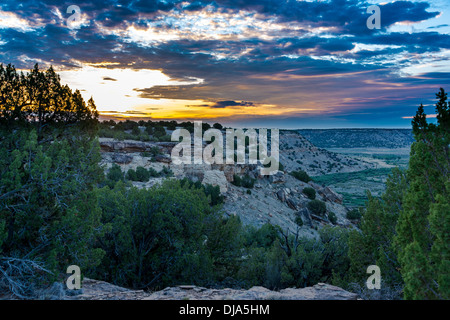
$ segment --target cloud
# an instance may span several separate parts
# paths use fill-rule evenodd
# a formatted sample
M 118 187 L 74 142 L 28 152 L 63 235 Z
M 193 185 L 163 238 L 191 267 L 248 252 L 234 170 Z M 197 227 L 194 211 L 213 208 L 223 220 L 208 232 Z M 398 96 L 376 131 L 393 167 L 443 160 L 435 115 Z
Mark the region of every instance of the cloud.
M 255 106 L 255 104 L 251 102 L 241 101 L 240 102 L 234 101 L 218 101 L 208 107 L 213 108 L 219 108 L 238 107 L 251 107 Z
M 382 30 L 369 30 L 366 26 L 368 2 L 355 0 L 303 1 L 273 0 L 257 0 L 175 1 L 127 1 L 123 0 L 87 2 L 76 0 L 70 2 L 80 7 L 86 21 L 80 29 L 72 30 L 66 27 L 66 6 L 54 1 L 21 1 L 4 0 L 0 6 L 0 62 L 15 64 L 18 69 L 29 69 L 37 62 L 44 66 L 52 64 L 60 71 L 86 75 L 86 65 L 95 68 L 95 79 L 76 78 L 71 84 L 82 89 L 89 83 L 90 88 L 98 88 L 103 95 L 114 96 L 124 90 L 122 99 L 115 99 L 117 103 L 125 104 L 132 100 L 137 104 L 186 100 L 183 105 L 202 105 L 218 112 L 232 110 L 240 111 L 250 106 L 272 105 L 288 118 L 341 113 L 357 118 L 355 110 L 369 110 L 380 117 L 390 108 L 401 108 L 402 115 L 413 114 L 409 108 L 420 103 L 419 96 L 431 100 L 437 88 L 449 86 L 450 36 L 441 22 L 432 23 L 444 9 L 433 1 L 396 1 L 380 5 L 382 12 Z M 401 33 L 395 27 L 409 22 L 415 26 L 422 21 L 428 22 L 424 28 Z M 147 80 L 152 70 L 163 76 L 153 81 Z M 117 105 L 104 105 L 103 110 L 109 110 Z M 128 110 L 131 106 L 123 105 L 120 110 Z M 135 78 L 133 71 L 143 71 Z M 106 104 L 99 98 L 98 105 Z

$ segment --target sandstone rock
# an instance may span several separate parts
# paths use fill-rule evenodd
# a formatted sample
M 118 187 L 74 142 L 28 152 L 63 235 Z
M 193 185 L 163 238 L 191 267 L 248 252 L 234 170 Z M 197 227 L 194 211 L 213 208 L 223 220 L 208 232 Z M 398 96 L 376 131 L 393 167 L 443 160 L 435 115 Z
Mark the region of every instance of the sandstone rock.
M 326 187 L 324 188 L 319 190 L 318 192 L 325 200 L 341 204 L 343 203 L 343 196 L 335 192 L 328 187 Z
M 320 222 L 327 223 L 330 221 L 326 219 L 327 218 L 321 217 L 319 216 L 314 214 L 310 214 L 311 218 L 314 220 L 316 220 Z
M 202 164 L 196 165 L 198 164 L 188 164 L 184 165 L 184 170 L 185 176 L 194 181 L 202 181 L 204 178 L 205 172 L 210 171 L 211 171 L 211 165 Z
M 140 300 L 150 295 L 142 290 L 132 290 L 117 286 L 106 282 L 91 279 L 84 277 L 82 284 L 82 294 L 70 296 L 68 296 L 64 299 L 69 300 Z
M 269 180 L 270 182 L 275 184 L 278 183 L 284 183 L 286 181 L 285 178 L 284 173 L 280 171 L 279 170 L 276 174 L 272 175 L 269 176 Z
M 286 198 L 286 204 L 293 210 L 297 211 L 298 209 L 298 205 L 296 201 L 291 198 Z
M 160 162 L 166 163 L 169 164 L 172 162 L 171 157 L 167 155 L 156 155 L 155 157 L 155 161 Z
M 209 184 L 215 186 L 219 186 L 220 190 L 221 193 L 225 193 L 227 191 L 228 183 L 226 178 L 223 172 L 218 170 L 209 170 L 205 172 L 204 173 L 204 177 L 202 183 L 203 184 Z
M 109 138 L 99 138 L 100 147 L 102 152 L 120 152 L 133 153 L 149 151 L 154 147 L 158 147 L 161 153 L 170 154 L 173 148 L 177 143 L 175 142 L 145 142 L 141 141 L 129 140 L 120 141 Z
M 309 185 L 315 189 L 318 190 L 322 188 L 322 186 L 318 185 L 318 184 L 311 181 L 307 183 L 309 184 Z
M 277 196 L 280 201 L 285 202 L 286 200 L 286 195 L 284 191 L 283 190 L 279 190 L 277 193 Z
M 313 223 L 309 210 L 306 208 L 304 208 L 297 212 L 297 214 L 301 217 L 303 222 L 306 226 L 313 227 Z
M 335 286 L 320 283 L 312 287 L 303 288 L 299 289 L 293 288 L 284 289 L 279 291 L 272 291 L 263 287 L 253 287 L 248 290 L 220 289 L 193 288 L 185 289 L 178 287 L 165 288 L 163 291 L 155 292 L 142 300 L 180 300 L 184 299 L 195 300 L 358 300 L 357 294 L 351 293 Z
M 114 153 L 112 157 L 113 162 L 117 163 L 118 164 L 128 164 L 132 162 L 133 158 L 133 156 L 121 153 Z
M 244 175 L 248 175 L 253 178 L 257 177 L 258 173 L 257 165 L 251 164 L 236 164 L 232 165 L 226 164 L 212 164 L 210 169 L 223 171 L 228 182 L 232 182 L 234 179 L 234 175 L 242 176 Z

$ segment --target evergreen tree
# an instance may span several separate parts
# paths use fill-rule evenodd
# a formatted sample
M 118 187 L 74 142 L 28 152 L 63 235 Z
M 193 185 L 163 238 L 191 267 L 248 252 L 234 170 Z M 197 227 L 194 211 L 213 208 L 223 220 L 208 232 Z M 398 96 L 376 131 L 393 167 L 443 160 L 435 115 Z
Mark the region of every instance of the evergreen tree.
M 37 63 L 29 73 L 18 73 L 12 65 L 4 66 L 0 63 L 0 110 L 1 114 L 0 121 L 3 126 L 15 126 L 18 122 L 24 124 L 24 123 L 31 124 L 37 129 L 38 137 L 41 139 L 42 131 L 51 124 L 51 127 L 77 124 L 86 130 L 93 127 L 96 127 L 98 115 L 95 104 L 92 97 L 86 104 L 79 90 L 72 91 L 67 85 L 61 84 L 59 76 L 51 66 L 46 72 L 40 70 Z
M 100 212 L 93 191 L 104 176 L 98 164 L 100 160 L 100 147 L 96 134 L 97 112 L 92 99 L 85 103 L 79 91 L 74 92 L 67 86 L 63 86 L 52 67 L 43 73 L 37 66 L 27 74 L 17 73 L 13 66 L 0 66 L 0 253 L 6 258 L 13 258 L 37 261 L 56 276 L 65 272 L 68 266 L 74 264 L 79 266 L 83 270 L 98 263 L 102 255 L 102 250 L 93 248 L 94 236 L 101 230 L 100 221 Z
M 348 281 L 358 283 L 364 285 L 367 278 L 366 270 L 369 265 L 379 265 L 382 275 L 383 285 L 394 288 L 399 286 L 402 282 L 398 269 L 398 263 L 393 244 L 396 224 L 400 213 L 403 207 L 403 201 L 404 193 L 407 188 L 407 182 L 405 174 L 402 170 L 395 168 L 389 176 L 386 182 L 386 190 L 380 199 L 373 197 L 368 191 L 368 199 L 364 213 L 359 225 L 361 231 L 354 231 L 350 234 L 349 241 L 349 249 L 350 267 Z
M 413 130 L 416 141 L 412 146 L 407 176 L 409 181 L 409 186 L 404 198 L 404 207 L 400 215 L 397 227 L 396 247 L 401 268 L 401 274 L 405 283 L 404 294 L 405 299 L 450 299 L 449 284 L 450 279 L 449 266 L 449 230 L 449 202 L 449 176 L 450 160 L 449 155 L 450 133 L 450 112 L 446 94 L 442 87 L 436 95 L 438 101 L 436 105 L 437 123 L 428 123 L 423 106 L 420 106 L 412 122 Z

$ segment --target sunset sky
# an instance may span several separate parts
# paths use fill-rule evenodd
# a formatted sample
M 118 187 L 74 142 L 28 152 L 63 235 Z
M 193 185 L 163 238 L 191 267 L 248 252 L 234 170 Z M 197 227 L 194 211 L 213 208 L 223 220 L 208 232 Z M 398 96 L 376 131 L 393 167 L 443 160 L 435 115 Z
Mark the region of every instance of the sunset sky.
M 1 0 L 0 5 L 0 63 L 11 63 L 21 70 L 30 70 L 36 62 L 43 68 L 53 65 L 63 81 L 73 89 L 80 89 L 85 98 L 93 97 L 102 117 L 192 120 L 202 119 L 211 123 L 218 122 L 234 126 L 279 128 L 408 127 L 419 104 L 424 103 L 427 114 L 434 114 L 435 94 L 441 86 L 450 92 L 450 0 L 407 1 L 311 0 L 299 1 L 293 0 L 139 1 L 19 1 Z M 381 8 L 381 29 L 368 29 L 365 21 L 372 15 L 365 10 L 374 3 Z M 79 19 L 71 20 L 66 8 L 77 5 L 81 11 Z

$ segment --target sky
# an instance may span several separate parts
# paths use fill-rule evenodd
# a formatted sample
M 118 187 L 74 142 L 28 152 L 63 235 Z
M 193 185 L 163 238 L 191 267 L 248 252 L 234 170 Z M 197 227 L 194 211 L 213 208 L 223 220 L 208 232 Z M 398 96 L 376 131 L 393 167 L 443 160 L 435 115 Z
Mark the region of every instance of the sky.
M 146 1 L 139 0 L 93 1 L 19 1 L 1 0 L 0 5 L 0 63 L 14 65 L 17 69 L 27 71 L 37 63 L 44 69 L 52 65 L 60 75 L 63 83 L 81 91 L 86 100 L 93 97 L 102 119 L 202 120 L 211 123 L 219 122 L 227 126 L 275 128 L 409 128 L 412 118 L 421 102 L 433 122 L 435 95 L 441 87 L 450 91 L 450 0 L 407 1 L 313 0 L 250 0 L 180 1 L 176 0 Z M 372 5 L 380 7 L 380 29 L 369 29 L 366 22 L 373 13 L 366 10 Z

